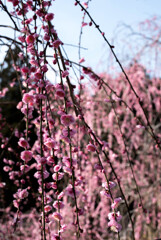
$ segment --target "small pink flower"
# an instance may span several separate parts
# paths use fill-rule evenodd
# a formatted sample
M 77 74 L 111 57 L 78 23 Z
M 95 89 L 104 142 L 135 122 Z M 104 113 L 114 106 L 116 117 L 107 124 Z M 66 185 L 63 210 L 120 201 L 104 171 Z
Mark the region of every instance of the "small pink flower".
M 13 204 L 15 208 L 19 208 L 19 204 L 18 200 L 13 200 Z
M 115 212 L 110 212 L 108 215 L 109 220 L 115 219 L 115 220 L 119 222 L 122 218 L 122 217 L 119 211 Z
M 82 27 L 89 25 L 88 24 L 84 22 L 82 23 Z
M 69 184 L 65 191 L 67 196 L 69 196 L 73 198 L 74 198 L 74 194 L 73 187 L 71 184 Z M 79 191 L 75 189 L 76 198 L 78 195 L 79 197 L 80 192 Z
M 56 95 L 61 98 L 63 98 L 65 95 L 65 93 L 63 89 L 57 89 L 56 91 Z
M 29 68 L 24 66 L 24 67 L 21 68 L 21 72 L 24 74 L 28 73 L 29 72 Z
M 71 176 L 72 176 L 72 172 L 71 168 L 64 166 L 63 169 L 63 171 Z
M 30 35 L 27 36 L 26 39 L 27 44 L 33 44 L 35 40 L 34 36 L 30 34 Z
M 62 240 L 62 239 L 58 234 L 54 234 L 53 236 L 52 234 L 52 239 L 50 240 Z
M 96 163 L 94 166 L 95 169 L 98 170 L 102 170 L 102 166 L 101 165 Z
M 110 189 L 114 188 L 116 185 L 116 183 L 111 181 L 109 181 L 109 185 Z M 102 188 L 103 186 L 106 190 L 110 190 L 108 188 L 108 186 L 107 182 L 103 182 L 105 183 L 102 183 Z
M 38 170 L 34 175 L 35 178 L 40 179 L 41 178 L 41 174 Z
M 92 144 L 88 144 L 87 146 L 87 150 L 91 152 L 95 152 L 96 151 L 96 147 Z
M 136 125 L 136 128 L 139 129 L 143 129 L 146 128 L 142 125 Z
M 87 9 L 88 7 L 88 2 L 82 2 L 82 5 L 85 6 L 83 7 Z
M 49 163 L 53 163 L 51 164 L 55 163 L 54 157 L 53 156 L 49 156 L 47 159 L 48 164 Z
M 38 73 L 37 71 L 34 75 L 37 80 L 38 80 L 42 79 L 43 75 L 42 73 L 38 71 Z
M 0 182 L 0 188 L 2 188 L 6 186 L 6 183 L 2 182 Z
M 111 229 L 113 232 L 120 232 L 122 228 L 122 227 L 115 219 L 111 219 L 109 223 L 108 224 L 108 225 Z
M 57 209 L 62 209 L 64 207 L 64 203 L 61 201 L 56 201 L 53 203 L 53 207 Z
M 72 158 L 71 160 L 70 157 L 63 157 L 63 160 L 62 160 L 63 163 L 66 167 L 70 167 L 71 166 L 71 162 L 72 162 L 72 165 L 76 165 L 77 164 L 77 160 Z M 72 161 L 71 161 L 72 160 Z
M 53 119 L 49 119 L 48 122 L 50 127 L 53 127 L 55 123 L 55 120 Z
M 56 212 L 55 211 L 52 215 L 52 219 L 53 218 L 57 221 L 61 221 L 63 219 L 60 213 Z
M 64 135 L 62 136 L 68 137 L 69 133 L 71 138 L 72 137 L 76 134 L 76 132 L 73 128 L 72 130 L 71 128 L 69 132 L 68 129 L 63 129 L 62 134 Z
M 48 68 L 46 64 L 42 66 L 41 69 L 43 72 L 47 72 L 48 70 Z
M 13 0 L 12 3 L 15 8 L 19 3 L 19 1 L 17 0 Z
M 51 188 L 56 189 L 57 189 L 57 185 L 56 182 L 52 182 L 51 184 Z
M 21 42 L 25 42 L 25 36 L 19 36 L 18 38 Z
M 106 197 L 110 199 L 111 199 L 111 195 L 106 191 L 102 190 L 100 193 L 101 195 Z
M 59 172 L 58 173 L 54 173 L 52 176 L 53 180 L 58 181 L 56 180 L 61 180 L 63 178 L 64 174 L 65 173 Z
M 25 151 L 21 152 L 21 159 L 27 162 L 31 160 L 32 158 L 32 152 L 30 151 Z
M 65 166 L 70 167 L 71 165 L 70 158 L 68 157 L 63 157 L 63 160 L 62 161 Z
M 69 74 L 70 73 L 66 70 L 62 72 L 62 77 L 64 78 L 68 76 Z
M 28 62 L 30 62 L 30 64 L 38 67 L 39 65 L 37 60 L 33 59 L 32 59 Z
M 47 163 L 47 159 L 44 157 L 40 157 L 39 159 L 39 163 L 44 165 L 45 164 Z
M 20 199 L 24 199 L 24 198 L 28 197 L 28 193 L 27 189 L 23 189 L 22 191 L 18 191 L 18 193 L 17 194 Z
M 58 172 L 61 168 L 61 166 L 60 165 L 56 165 L 55 167 L 54 165 L 54 172 Z
M 67 226 L 68 225 L 63 224 L 62 226 L 61 224 L 61 230 L 60 228 L 59 232 L 64 232 L 66 230 Z M 60 238 L 59 240 L 61 240 Z
M 63 198 L 64 196 L 64 192 L 62 191 L 58 196 L 58 198 L 59 200 Z
M 45 15 L 45 17 L 46 21 L 50 21 L 53 20 L 54 16 L 54 14 L 53 13 L 49 13 Z
M 75 121 L 75 120 L 72 115 L 67 114 L 63 114 L 61 117 L 61 122 L 64 126 L 68 126 L 74 123 Z
M 50 36 L 47 34 L 44 35 L 44 40 L 49 41 L 50 40 Z
M 8 166 L 4 166 L 3 169 L 5 172 L 8 172 L 12 169 Z
M 53 42 L 53 46 L 54 48 L 58 48 L 59 46 L 63 44 L 61 40 L 58 39 Z
M 18 144 L 20 146 L 24 148 L 28 147 L 29 145 L 27 141 L 23 138 L 20 138 Z
M 79 63 L 83 63 L 85 60 L 86 59 L 82 58 L 79 60 Z
M 44 208 L 45 212 L 50 212 L 52 209 L 53 208 L 49 205 L 46 205 Z
M 23 96 L 23 97 L 22 101 L 27 104 L 28 103 L 33 104 L 34 100 L 34 96 L 30 93 L 25 93 Z
M 118 206 L 122 199 L 120 196 L 119 198 L 115 198 L 114 201 L 111 206 L 112 208 L 113 209 L 114 209 Z
M 62 135 L 61 134 L 61 139 L 62 141 L 67 143 L 71 143 L 71 142 L 70 138 L 66 137 Z
M 55 148 L 56 144 L 56 141 L 51 138 L 49 138 L 45 141 L 44 145 L 48 147 L 50 149 L 51 149 Z

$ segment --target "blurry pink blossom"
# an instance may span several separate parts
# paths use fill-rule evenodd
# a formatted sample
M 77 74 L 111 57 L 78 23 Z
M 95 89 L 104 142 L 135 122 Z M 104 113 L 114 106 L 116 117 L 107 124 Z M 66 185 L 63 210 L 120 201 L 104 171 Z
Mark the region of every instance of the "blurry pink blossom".
M 30 35 L 27 36 L 26 39 L 27 44 L 33 44 L 35 40 L 34 36 L 30 34 Z
M 65 191 L 66 195 L 71 197 L 74 198 L 74 194 L 73 187 L 71 184 L 69 184 Z M 75 189 L 76 198 L 78 196 L 79 196 L 80 191 L 79 193 L 79 191 Z
M 113 209 L 114 209 L 118 206 L 122 199 L 120 196 L 119 198 L 115 198 L 114 201 L 111 206 L 112 208 Z
M 46 205 L 44 208 L 45 212 L 50 212 L 52 209 L 53 208 L 49 205 Z
M 20 188 L 17 193 L 18 198 L 23 199 L 27 197 L 28 197 L 28 193 L 27 189 L 20 190 Z
M 62 77 L 64 78 L 68 76 L 69 74 L 70 73 L 66 70 L 62 72 Z
M 32 158 L 32 152 L 30 151 L 25 151 L 21 152 L 21 159 L 27 162 L 31 160 Z
M 54 173 L 52 176 L 53 180 L 58 181 L 56 180 L 61 180 L 63 178 L 64 174 L 65 173 L 59 172 L 58 173 Z
M 56 95 L 61 98 L 63 98 L 65 95 L 65 93 L 63 89 L 57 89 L 56 91 Z
M 26 140 L 26 139 L 22 138 L 24 137 L 21 137 L 18 142 L 18 145 L 24 148 L 30 147 L 29 146 L 29 145 L 27 141 Z
M 82 23 L 82 27 L 89 25 L 88 24 L 84 22 Z
M 34 75 L 37 80 L 38 80 L 42 79 L 43 75 L 41 72 L 37 71 Z
M 83 7 L 87 9 L 88 7 L 88 2 L 82 2 L 82 5 L 85 6 Z
M 21 68 L 21 72 L 24 74 L 28 73 L 29 72 L 29 68 L 25 66 Z
M 53 203 L 53 207 L 57 209 L 62 209 L 64 207 L 64 203 L 61 201 L 56 201 Z
M 120 232 L 122 228 L 121 224 L 118 223 L 115 219 L 111 219 L 109 223 L 108 224 L 108 225 L 111 229 L 111 231 L 116 232 Z
M 92 144 L 88 144 L 86 148 L 87 148 L 87 150 L 91 152 L 95 152 L 96 151 L 96 147 Z
M 75 121 L 74 117 L 71 115 L 67 114 L 63 114 L 61 117 L 61 122 L 64 126 L 68 126 L 74 123 Z
M 85 60 L 86 59 L 82 58 L 79 60 L 79 63 L 83 63 Z
M 46 21 L 50 21 L 53 20 L 54 16 L 54 14 L 53 13 L 49 13 L 45 15 L 45 17 Z
M 54 165 L 54 172 L 58 172 L 61 168 L 61 166 L 60 165 L 56 165 L 55 167 Z
M 55 211 L 52 215 L 52 218 L 57 221 L 61 221 L 63 219 L 60 213 L 56 212 Z
M 44 143 L 44 145 L 48 147 L 50 149 L 51 149 L 55 148 L 56 144 L 56 141 L 54 139 L 50 138 L 48 138 Z
M 111 195 L 106 191 L 103 190 L 100 192 L 101 196 L 104 196 L 111 199 Z
M 22 101 L 27 104 L 28 103 L 33 104 L 34 100 L 34 95 L 33 97 L 32 93 L 25 93 L 23 96 L 23 97 Z
M 53 46 L 54 48 L 58 48 L 59 46 L 63 44 L 61 40 L 58 39 L 53 42 Z
M 65 193 L 62 191 L 58 196 L 58 198 L 59 200 L 63 198 Z

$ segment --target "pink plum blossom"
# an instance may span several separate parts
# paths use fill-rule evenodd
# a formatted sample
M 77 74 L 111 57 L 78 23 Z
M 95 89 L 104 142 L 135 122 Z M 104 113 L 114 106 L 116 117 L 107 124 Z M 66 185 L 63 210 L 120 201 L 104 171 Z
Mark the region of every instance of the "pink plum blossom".
M 33 44 L 35 40 L 34 36 L 30 34 L 30 35 L 27 36 L 26 39 L 27 44 Z
M 53 42 L 53 46 L 54 48 L 58 48 L 59 46 L 63 44 L 61 40 L 58 39 Z
M 69 72 L 66 70 L 62 72 L 62 77 L 65 78 L 69 75 Z
M 56 212 L 55 211 L 52 215 L 52 218 L 57 221 L 61 221 L 63 218 L 60 213 Z
M 48 147 L 50 149 L 54 149 L 56 145 L 56 141 L 54 139 L 50 138 L 46 139 L 46 141 L 44 143 L 44 145 Z
M 60 165 L 56 165 L 55 167 L 54 165 L 54 172 L 58 172 L 61 168 L 61 166 Z
M 52 209 L 53 208 L 49 205 L 46 205 L 44 208 L 45 212 L 50 212 Z
M 88 144 L 87 146 L 87 150 L 90 152 L 95 152 L 96 151 L 96 147 L 92 144 Z
M 64 207 L 64 203 L 61 201 L 56 201 L 53 203 L 53 207 L 57 209 L 62 209 Z
M 30 146 L 29 145 L 27 141 L 26 142 L 26 138 L 25 140 L 22 136 L 22 138 L 20 138 L 18 142 L 19 146 L 24 147 L 22 148 L 26 148 Z
M 21 159 L 27 162 L 31 160 L 32 158 L 32 152 L 30 151 L 25 151 L 21 152 Z
M 85 60 L 86 59 L 82 58 L 79 60 L 79 63 L 83 63 Z
M 46 21 L 50 21 L 53 20 L 54 16 L 54 14 L 53 13 L 49 13 L 45 15 L 45 17 Z
M 60 180 L 63 178 L 64 174 L 65 173 L 59 172 L 58 173 L 54 173 L 52 176 L 52 177 L 55 181 Z
M 28 73 L 29 72 L 29 68 L 24 66 L 24 67 L 21 68 L 21 72 L 24 74 Z
M 39 71 L 34 74 L 34 75 L 37 80 L 38 80 L 42 79 L 43 75 L 40 71 Z
M 56 91 L 56 95 L 61 98 L 64 98 L 65 94 L 64 90 L 62 89 L 57 89 Z
M 61 117 L 61 123 L 65 126 L 69 126 L 75 122 L 75 120 L 73 116 L 69 114 L 63 114 Z
M 119 198 L 115 198 L 114 201 L 111 206 L 112 208 L 113 209 L 114 209 L 118 206 L 122 199 L 120 196 Z
M 34 100 L 34 95 L 33 97 L 32 93 L 25 93 L 23 96 L 23 97 L 22 101 L 27 104 L 27 103 L 32 104 L 33 104 Z

